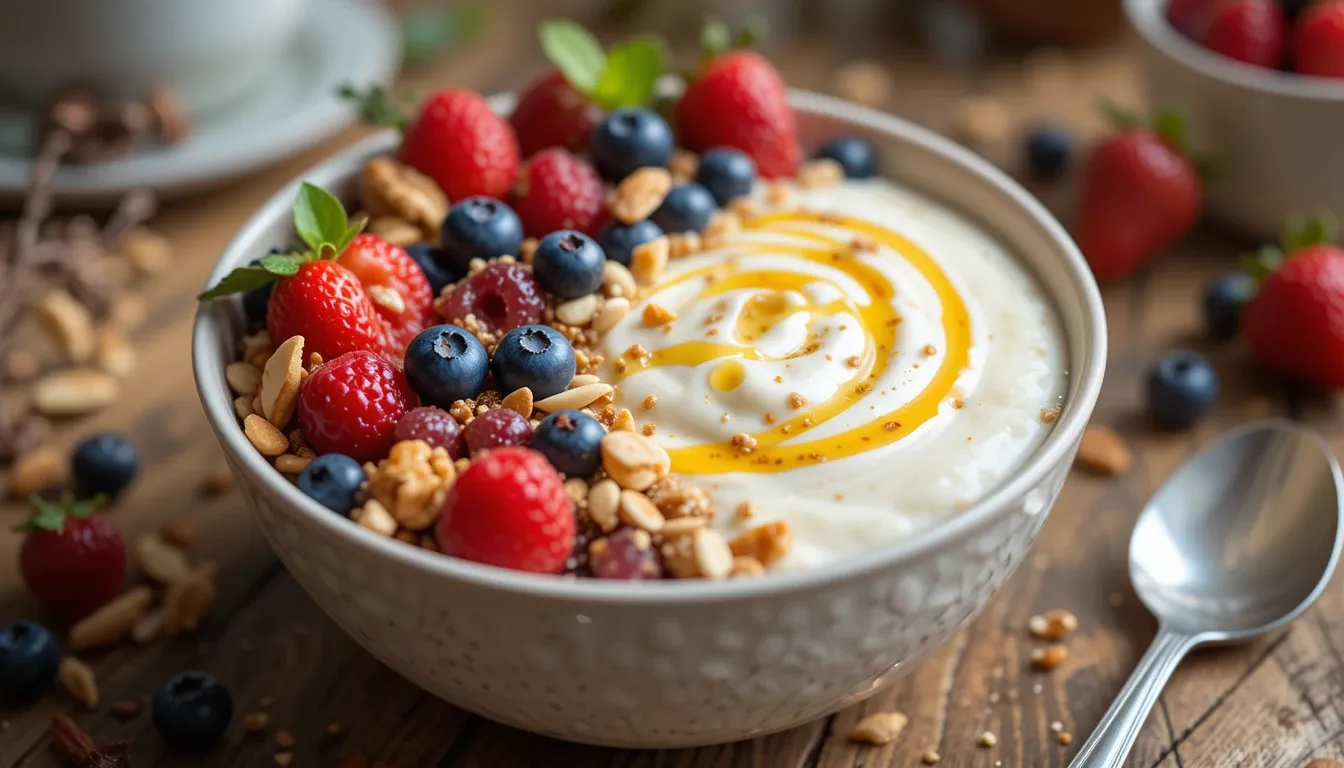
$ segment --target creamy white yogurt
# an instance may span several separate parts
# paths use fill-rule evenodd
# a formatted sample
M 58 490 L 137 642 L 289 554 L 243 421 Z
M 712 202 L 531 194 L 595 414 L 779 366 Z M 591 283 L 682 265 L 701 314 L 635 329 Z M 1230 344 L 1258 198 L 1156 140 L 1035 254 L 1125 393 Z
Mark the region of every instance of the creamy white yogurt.
M 997 485 L 1038 447 L 1051 427 L 1042 412 L 1060 405 L 1065 373 L 1058 320 L 1028 275 L 999 244 L 975 225 L 943 206 L 886 181 L 874 180 L 799 192 L 800 210 L 840 216 L 807 214 L 757 223 L 721 247 L 676 261 L 645 300 L 676 313 L 674 322 L 652 327 L 642 320 L 643 303 L 605 337 L 602 351 L 618 384 L 618 403 L 657 429 L 654 438 L 673 455 L 673 469 L 707 492 L 719 513 L 714 523 L 727 535 L 772 520 L 786 520 L 794 532 L 795 546 L 777 568 L 808 567 L 895 542 L 956 513 Z M 733 513 L 739 502 L 754 501 L 759 514 L 744 522 Z

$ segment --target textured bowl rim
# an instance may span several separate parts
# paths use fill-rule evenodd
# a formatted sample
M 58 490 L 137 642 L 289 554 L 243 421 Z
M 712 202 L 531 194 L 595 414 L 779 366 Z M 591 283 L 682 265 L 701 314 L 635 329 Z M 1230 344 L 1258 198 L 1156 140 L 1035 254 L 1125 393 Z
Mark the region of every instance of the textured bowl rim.
M 1169 0 L 1125 0 L 1125 11 L 1131 25 L 1147 44 L 1167 57 L 1209 78 L 1239 87 L 1263 93 L 1323 102 L 1344 102 L 1344 84 L 1331 79 L 1268 70 L 1231 59 L 1205 49 L 1182 35 L 1167 22 L 1163 10 Z
M 582 602 L 657 604 L 716 603 L 818 588 L 912 562 L 975 534 L 1000 516 L 1013 513 L 1011 503 L 1042 483 L 1048 473 L 1068 460 L 1087 423 L 1100 392 L 1106 357 L 1106 324 L 1100 292 L 1081 253 L 1063 227 L 1033 195 L 985 159 L 943 137 L 888 114 L 813 92 L 790 90 L 790 102 L 796 110 L 826 115 L 876 132 L 894 135 L 927 153 L 936 154 L 984 180 L 1033 221 L 1059 251 L 1071 298 L 1079 301 L 1086 317 L 1080 329 L 1082 355 L 1070 363 L 1070 374 L 1079 385 L 1048 438 L 1013 476 L 957 515 L 897 543 L 847 559 L 809 569 L 771 574 L 768 578 L 720 581 L 668 580 L 635 583 L 587 579 L 577 580 L 513 571 L 448 557 L 370 532 L 334 514 L 300 492 L 255 451 L 238 427 L 230 393 L 223 385 L 219 325 L 227 317 L 226 307 L 199 305 L 193 331 L 193 370 L 202 406 L 223 447 L 250 482 L 259 484 L 317 524 L 354 545 L 433 575 L 518 594 Z M 249 218 L 222 254 L 206 285 L 212 285 L 246 255 L 237 252 L 278 217 L 287 216 L 301 180 L 310 179 L 324 185 L 348 178 L 341 170 L 355 159 L 394 148 L 395 136 L 386 132 L 361 140 L 308 170 L 279 190 Z M 509 95 L 492 97 L 492 105 L 505 110 L 513 99 Z M 1062 305 L 1057 295 L 1050 295 L 1054 306 Z

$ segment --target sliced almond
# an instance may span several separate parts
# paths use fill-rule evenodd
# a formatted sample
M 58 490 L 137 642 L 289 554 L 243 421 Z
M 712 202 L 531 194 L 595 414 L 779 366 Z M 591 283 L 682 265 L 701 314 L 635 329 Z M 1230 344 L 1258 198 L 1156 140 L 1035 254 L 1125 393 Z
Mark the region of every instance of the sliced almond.
M 275 461 L 275 466 L 277 470 L 283 474 L 290 475 L 298 475 L 313 461 L 313 457 L 301 456 L 294 454 L 286 453 L 277 457 Z
M 85 369 L 71 369 L 48 374 L 33 384 L 32 403 L 39 413 L 51 417 L 76 416 L 91 413 L 112 404 L 120 394 L 120 384 L 117 378 L 101 370 Z
M 51 449 L 38 449 L 22 455 L 16 460 L 11 469 L 9 491 L 10 495 L 20 498 L 48 489 L 62 480 L 66 474 L 67 462 L 61 454 Z
M 735 556 L 733 559 L 733 565 L 730 574 L 731 577 L 752 577 L 766 574 L 766 567 L 753 557 L 747 556 Z M 690 519 L 700 519 L 698 518 L 687 518 Z
M 366 288 L 366 292 L 373 303 L 386 309 L 394 314 L 401 314 L 407 310 L 404 299 L 398 291 L 390 287 L 382 285 L 371 285 Z
M 605 295 L 609 298 L 623 297 L 629 299 L 635 297 L 638 292 L 638 285 L 631 271 L 618 261 L 609 260 L 604 263 L 604 287 Z
M 244 421 L 244 431 L 247 438 L 262 455 L 273 458 L 284 454 L 289 448 L 289 439 L 277 428 L 263 417 L 253 414 L 246 417 Z
M 601 378 L 594 374 L 577 374 L 571 380 L 566 389 L 573 389 L 584 386 L 601 382 Z
M 215 597 L 215 582 L 216 566 L 212 563 L 203 563 L 194 568 L 187 577 L 171 585 L 164 595 L 164 632 L 171 636 L 187 631 L 197 629 L 212 605 Z
M 630 272 L 639 286 L 649 286 L 655 284 L 661 279 L 669 261 L 670 249 L 668 238 L 664 235 L 637 246 L 632 251 Z
M 159 535 L 147 534 L 139 537 L 135 542 L 134 551 L 137 564 L 141 572 L 159 584 L 171 585 L 191 575 L 191 564 L 186 554 L 180 549 L 167 543 Z
M 632 224 L 647 218 L 652 215 L 662 203 L 672 187 L 672 179 L 668 170 L 660 167 L 642 167 L 629 174 L 618 186 L 611 207 L 612 215 L 624 224 Z
M 163 633 L 165 615 L 163 609 L 155 609 L 147 612 L 136 621 L 131 628 L 129 635 L 136 642 L 142 644 L 151 642 Z
M 641 491 L 646 489 L 670 472 L 670 458 L 666 451 L 649 439 L 633 431 L 612 431 L 605 436 L 601 442 L 603 465 L 612 479 L 623 488 Z
M 589 518 L 605 532 L 614 531 L 618 524 L 618 508 L 620 503 L 621 491 L 618 485 L 610 479 L 603 479 L 596 483 L 589 489 L 587 497 Z
M 620 520 L 631 526 L 653 533 L 660 531 L 663 527 L 666 521 L 664 517 L 655 504 L 646 496 L 638 491 L 625 490 L 620 492 L 620 498 L 618 510 Z
M 262 377 L 261 369 L 246 362 L 239 361 L 226 365 L 225 374 L 226 381 L 232 391 L 237 395 L 254 395 L 259 391 Z
M 706 527 L 709 521 L 706 517 L 688 517 L 668 519 L 659 532 L 664 540 L 690 534 L 699 529 Z
M 612 328 L 622 320 L 629 313 L 631 306 L 629 299 L 622 296 L 608 299 L 603 304 L 592 320 L 592 329 L 600 333 L 604 333 Z
M 599 301 L 597 295 L 591 294 L 565 302 L 556 307 L 556 318 L 566 325 L 581 327 L 587 326 L 592 320 L 598 308 Z
M 1098 425 L 1092 425 L 1086 429 L 1079 445 L 1076 458 L 1079 464 L 1092 471 L 1103 475 L 1114 476 L 1124 475 L 1132 465 L 1132 455 L 1121 438 L 1111 429 Z
M 136 621 L 140 619 L 148 609 L 152 599 L 151 588 L 141 585 L 125 592 L 80 621 L 71 628 L 69 638 L 71 648 L 79 649 L 102 647 L 114 644 L 126 636 Z
M 234 407 L 235 413 L 240 420 L 245 420 L 248 416 L 253 415 L 254 411 L 252 407 L 252 397 L 246 396 L 240 396 L 234 399 Z
M 44 296 L 38 307 L 42 323 L 56 339 L 68 359 L 75 363 L 84 363 L 92 358 L 95 348 L 95 337 L 92 316 L 87 307 L 64 290 L 54 290 Z
M 500 403 L 501 407 L 517 412 L 526 418 L 531 418 L 534 408 L 532 390 L 527 387 L 521 387 L 504 397 Z
M 296 335 L 283 342 L 268 359 L 262 372 L 260 382 L 260 394 L 262 405 L 262 415 L 276 427 L 285 427 L 293 415 L 303 372 L 304 337 Z
M 548 413 L 552 413 L 563 410 L 576 410 L 586 407 L 601 398 L 611 394 L 614 390 L 610 385 L 602 383 L 594 383 L 563 391 L 533 403 L 535 409 Z
M 103 370 L 122 379 L 128 378 L 136 369 L 137 357 L 134 349 L 129 343 L 121 331 L 110 326 L 100 329 L 97 334 L 96 353 L 98 366 Z
M 396 531 L 398 526 L 397 522 L 383 505 L 375 499 L 369 499 L 357 513 L 356 522 L 362 527 L 385 536 L 392 536 Z
M 61 659 L 58 670 L 58 679 L 64 689 L 77 701 L 90 709 L 97 708 L 99 701 L 99 691 L 94 673 L 90 667 L 79 659 L 72 657 L 66 657 Z
M 733 556 L 728 544 L 718 532 L 709 528 L 703 528 L 694 532 L 691 537 L 693 556 L 701 577 L 712 579 L 726 578 L 731 572 L 733 565 Z

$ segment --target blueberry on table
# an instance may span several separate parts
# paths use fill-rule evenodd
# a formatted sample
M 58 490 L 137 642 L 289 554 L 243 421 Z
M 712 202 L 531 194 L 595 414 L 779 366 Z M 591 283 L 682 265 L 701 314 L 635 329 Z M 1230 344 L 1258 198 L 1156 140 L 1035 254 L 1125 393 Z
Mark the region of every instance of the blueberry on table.
M 567 339 L 552 327 L 541 325 L 531 325 L 516 329 L 507 334 L 500 342 L 491 361 L 491 368 L 501 391 L 507 394 L 525 386 L 531 390 L 534 400 L 540 400 L 565 390 L 575 375 L 576 364 L 574 351 Z
M 594 473 L 602 465 L 600 442 L 607 432 L 596 419 L 579 411 L 565 410 L 548 415 L 537 427 L 532 442 L 532 447 L 544 455 L 558 471 L 572 477 L 585 477 Z
M 756 178 L 756 166 L 751 157 L 736 148 L 720 147 L 706 151 L 701 157 L 695 181 L 708 189 L 719 206 L 725 206 L 733 199 L 748 195 L 751 191 Z
M 1216 339 L 1225 340 L 1235 337 L 1239 329 L 1241 312 L 1257 292 L 1257 283 L 1251 276 L 1243 273 L 1228 273 L 1214 280 L 1207 288 L 1204 297 L 1204 314 L 1207 327 L 1211 336 Z
M 361 486 L 366 481 L 366 475 L 361 465 L 350 457 L 340 454 L 326 454 L 316 458 L 303 469 L 298 478 L 298 487 L 303 493 L 337 514 L 348 517 L 355 505 Z
M 0 703 L 7 705 L 27 704 L 42 696 L 55 683 L 61 656 L 59 645 L 50 631 L 43 626 L 34 622 L 20 620 L 0 626 Z
M 469 452 L 474 456 L 483 451 L 504 447 L 526 447 L 531 444 L 534 436 L 530 421 L 517 412 L 507 408 L 496 408 L 472 419 L 462 431 Z
M 424 404 L 448 408 L 457 400 L 475 397 L 483 390 L 489 370 L 489 356 L 475 335 L 456 325 L 447 324 L 430 327 L 416 335 L 406 349 L 405 371 L 408 382 Z
M 226 688 L 214 676 L 198 671 L 187 671 L 170 677 L 156 696 L 153 705 L 153 722 L 160 735 L 169 746 L 180 751 L 198 752 L 208 750 L 221 740 L 232 719 L 233 713 L 233 700 Z
M 674 145 L 672 131 L 664 118 L 650 109 L 638 107 L 613 110 L 598 127 L 591 138 L 590 147 L 593 162 L 602 178 L 610 182 L 619 182 L 639 167 L 666 167 L 671 157 Z
M 446 255 L 439 249 L 427 243 L 418 243 L 408 246 L 405 250 L 421 269 L 430 285 L 433 295 L 437 297 L 446 286 L 459 280 L 464 276 L 466 272 L 458 272 L 446 266 Z
M 88 438 L 77 446 L 71 458 L 71 470 L 77 494 L 82 498 L 91 498 L 100 494 L 115 497 L 135 479 L 138 469 L 138 456 L 135 448 L 126 437 L 115 433 L 101 433 Z
M 675 185 L 652 216 L 652 221 L 665 233 L 680 233 L 689 231 L 700 232 L 706 227 L 718 206 L 712 194 L 703 186 L 694 182 Z
M 453 205 L 444 220 L 441 231 L 441 265 L 464 275 L 472 258 L 488 260 L 504 255 L 518 256 L 524 236 L 521 220 L 513 209 L 503 202 L 489 197 L 478 196 L 464 199 Z
M 856 179 L 872 178 L 877 172 L 877 163 L 875 153 L 870 143 L 856 136 L 840 136 L 832 139 L 821 146 L 816 154 L 816 158 L 833 160 L 843 167 L 845 178 Z
M 1062 175 L 1068 166 L 1072 152 L 1072 137 L 1068 130 L 1060 126 L 1051 125 L 1038 127 L 1029 134 L 1026 147 L 1028 163 L 1033 176 L 1042 179 L 1054 179 Z
M 574 230 L 560 230 L 547 235 L 540 240 L 533 256 L 532 269 L 537 282 L 545 291 L 560 298 L 573 299 L 593 293 L 602 286 L 606 256 L 602 247 L 588 236 Z
M 664 230 L 652 220 L 645 219 L 628 225 L 613 220 L 599 232 L 597 242 L 605 254 L 606 259 L 620 263 L 628 267 L 631 263 L 633 250 L 637 247 L 664 235 Z
M 1156 423 L 1164 428 L 1177 429 L 1190 427 L 1211 410 L 1220 395 L 1220 384 L 1218 374 L 1208 360 L 1198 353 L 1187 351 L 1175 351 L 1162 355 L 1149 375 L 1147 386 L 1149 408 Z

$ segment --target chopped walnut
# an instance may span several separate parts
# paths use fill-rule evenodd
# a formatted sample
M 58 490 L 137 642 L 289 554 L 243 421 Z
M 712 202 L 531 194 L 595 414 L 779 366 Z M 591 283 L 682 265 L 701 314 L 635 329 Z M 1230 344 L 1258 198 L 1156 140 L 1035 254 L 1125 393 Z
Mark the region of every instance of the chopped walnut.
M 421 440 L 402 441 L 393 446 L 387 459 L 382 460 L 368 480 L 365 491 L 381 504 L 401 527 L 414 531 L 422 531 L 433 525 L 456 476 L 455 465 L 444 448 L 432 448 Z
M 793 533 L 786 521 L 777 521 L 754 527 L 740 534 L 729 543 L 734 556 L 752 556 L 766 567 L 778 561 L 787 555 L 793 543 Z
M 365 165 L 360 176 L 360 192 L 362 201 L 375 216 L 395 216 L 417 227 L 428 237 L 436 236 L 449 208 L 448 198 L 433 180 L 411 167 L 384 156 L 371 158 Z
M 714 513 L 706 493 L 699 487 L 686 482 L 676 475 L 668 475 L 648 488 L 645 493 L 667 519 L 704 516 L 712 517 Z

